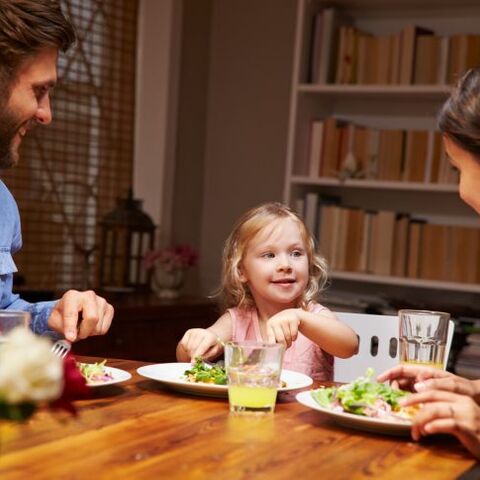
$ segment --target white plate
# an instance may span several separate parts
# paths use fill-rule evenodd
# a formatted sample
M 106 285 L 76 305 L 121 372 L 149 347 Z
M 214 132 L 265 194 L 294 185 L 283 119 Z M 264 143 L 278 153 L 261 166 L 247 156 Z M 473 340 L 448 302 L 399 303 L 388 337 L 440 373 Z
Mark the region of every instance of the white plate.
M 229 388 L 225 385 L 219 385 L 203 383 L 193 383 L 186 380 L 183 376 L 184 372 L 193 366 L 189 363 L 165 363 L 163 364 L 155 364 L 141 367 L 136 370 L 141 376 L 158 381 L 178 391 L 198 395 L 221 397 L 227 397 Z M 309 376 L 301 373 L 288 370 L 282 370 L 281 379 L 285 382 L 287 386 L 278 389 L 279 392 L 285 392 L 308 387 L 314 382 Z
M 305 391 L 297 394 L 296 397 L 297 401 L 303 405 L 318 411 L 330 418 L 336 421 L 340 425 L 366 431 L 394 435 L 410 435 L 411 421 L 399 421 L 374 418 L 342 412 L 337 412 L 320 406 L 311 396 L 311 391 Z
M 105 381 L 87 383 L 88 386 L 93 387 L 100 387 L 114 384 L 118 383 L 123 382 L 131 378 L 131 374 L 124 370 L 117 368 L 104 366 L 106 373 L 112 375 L 113 378 Z

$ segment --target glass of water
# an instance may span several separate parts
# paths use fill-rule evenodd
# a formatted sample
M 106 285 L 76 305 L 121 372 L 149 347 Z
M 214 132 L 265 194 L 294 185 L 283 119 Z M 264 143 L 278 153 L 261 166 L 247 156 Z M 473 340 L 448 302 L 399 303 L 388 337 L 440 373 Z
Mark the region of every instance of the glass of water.
M 424 310 L 412 310 L 404 309 L 399 311 L 400 362 L 402 363 L 431 366 L 436 368 L 443 369 L 444 367 L 447 336 L 450 314 L 445 312 L 441 312 Z
M 0 344 L 4 342 L 4 338 L 10 331 L 19 326 L 22 326 L 26 328 L 29 327 L 31 318 L 29 312 L 12 310 L 0 310 Z
M 257 414 L 272 413 L 275 406 L 283 360 L 284 346 L 280 344 L 268 344 L 256 342 L 230 342 L 225 345 L 225 363 L 228 380 L 228 393 L 231 412 L 241 414 Z

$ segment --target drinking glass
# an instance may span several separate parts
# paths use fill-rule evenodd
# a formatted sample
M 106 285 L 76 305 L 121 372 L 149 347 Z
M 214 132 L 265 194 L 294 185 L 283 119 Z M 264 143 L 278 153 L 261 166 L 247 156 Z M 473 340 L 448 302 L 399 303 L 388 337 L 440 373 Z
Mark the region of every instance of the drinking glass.
M 29 312 L 10 310 L 0 310 L 0 346 L 6 342 L 5 337 L 10 331 L 19 326 L 28 327 L 31 321 L 31 317 Z
M 225 363 L 228 379 L 228 393 L 231 412 L 241 414 L 256 414 L 273 413 L 277 395 L 277 389 L 280 384 L 280 379 L 284 350 L 284 346 L 280 344 L 268 344 L 256 342 L 230 342 L 225 345 Z
M 399 311 L 400 362 L 403 363 L 434 366 L 435 368 L 444 369 L 446 343 L 450 314 L 445 312 L 430 311 L 424 310 L 410 310 L 404 309 Z

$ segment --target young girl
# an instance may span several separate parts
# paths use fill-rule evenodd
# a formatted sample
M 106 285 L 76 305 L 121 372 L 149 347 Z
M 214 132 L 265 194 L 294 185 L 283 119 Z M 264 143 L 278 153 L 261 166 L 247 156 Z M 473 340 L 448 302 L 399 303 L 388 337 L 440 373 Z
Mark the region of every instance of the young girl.
M 354 332 L 347 326 L 338 321 L 328 309 L 315 302 L 316 297 L 326 280 L 326 265 L 324 260 L 315 253 L 313 239 L 301 219 L 287 207 L 278 203 L 266 203 L 245 213 L 239 220 L 227 240 L 224 248 L 222 282 L 220 292 L 227 310 L 213 325 L 206 329 L 195 328 L 187 331 L 177 346 L 177 360 L 190 361 L 199 355 L 207 360 L 217 358 L 223 351 L 223 343 L 230 340 L 237 341 L 251 340 L 283 343 L 286 347 L 283 368 L 305 373 L 316 380 L 333 380 L 333 356 L 347 358 L 357 351 L 358 341 Z

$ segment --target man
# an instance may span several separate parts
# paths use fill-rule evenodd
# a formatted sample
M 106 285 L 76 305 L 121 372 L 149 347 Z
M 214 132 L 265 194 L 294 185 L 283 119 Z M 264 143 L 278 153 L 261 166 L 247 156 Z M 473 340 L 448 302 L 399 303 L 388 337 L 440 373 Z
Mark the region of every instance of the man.
M 59 50 L 66 51 L 75 40 L 74 28 L 62 13 L 58 0 L 0 0 L 0 169 L 5 169 L 15 165 L 19 160 L 18 150 L 23 138 L 35 124 L 48 125 L 52 119 L 49 95 L 57 80 L 56 64 Z M 113 307 L 92 291 L 82 292 L 70 290 L 57 302 L 41 302 L 34 304 L 27 303 L 12 293 L 12 278 L 16 268 L 12 256 L 22 245 L 19 214 L 16 202 L 4 183 L 0 179 L 0 309 L 12 309 L 28 311 L 32 314 L 32 329 L 39 334 L 58 332 L 71 341 L 106 333 L 110 326 L 113 316 Z

